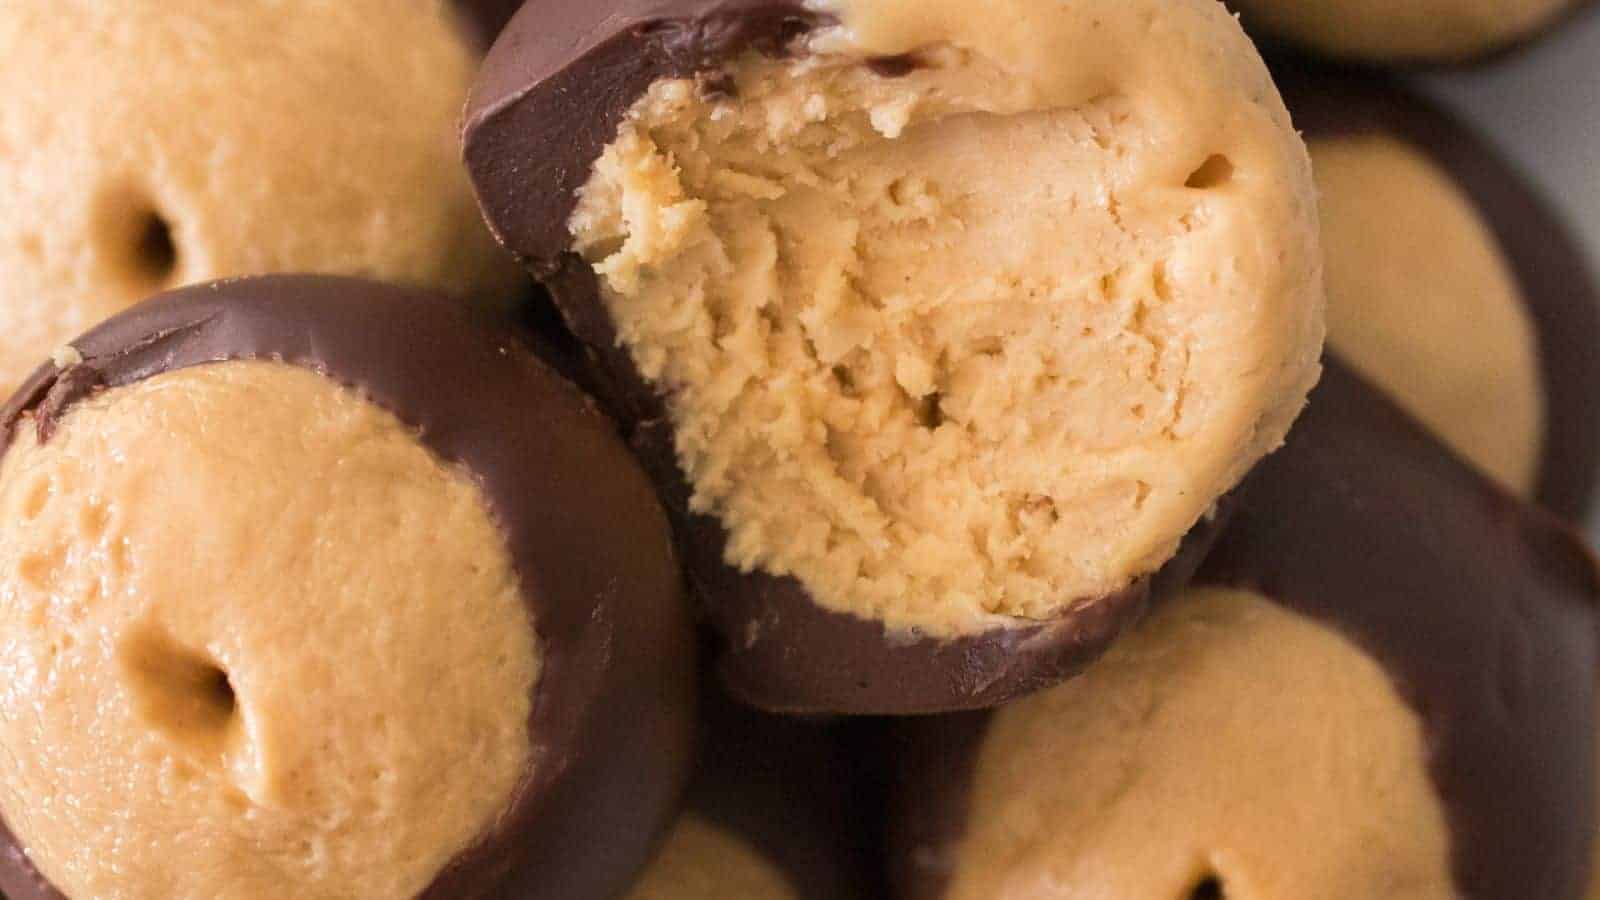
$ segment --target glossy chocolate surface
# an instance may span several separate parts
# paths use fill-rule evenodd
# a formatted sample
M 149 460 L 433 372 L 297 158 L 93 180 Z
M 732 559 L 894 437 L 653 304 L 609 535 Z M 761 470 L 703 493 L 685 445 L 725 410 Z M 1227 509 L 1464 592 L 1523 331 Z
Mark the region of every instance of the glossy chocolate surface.
M 1278 60 L 1287 65 L 1327 66 L 1355 73 L 1399 72 L 1416 73 L 1467 71 L 1510 60 L 1530 50 L 1555 33 L 1600 11 L 1600 3 L 1595 0 L 1573 0 L 1568 6 L 1542 25 L 1531 31 L 1478 51 L 1432 58 L 1410 56 L 1390 58 L 1331 58 L 1307 46 L 1262 28 L 1248 15 L 1240 14 L 1241 22 L 1269 60 Z
M 881 828 L 882 810 L 872 801 L 870 775 L 853 752 L 849 720 L 799 718 L 766 714 L 734 702 L 712 678 L 706 678 L 701 692 L 702 730 L 697 770 L 687 795 L 690 810 L 749 843 L 784 873 L 799 897 L 838 900 L 875 900 L 882 897 L 882 856 L 875 843 Z
M 1197 580 L 1203 583 L 1249 588 L 1342 632 L 1383 664 L 1422 720 L 1431 748 L 1430 769 L 1452 827 L 1454 868 L 1466 896 L 1576 898 L 1585 883 L 1594 824 L 1596 625 L 1600 578 L 1582 538 L 1552 516 L 1515 500 L 1440 447 L 1422 428 L 1345 367 L 1332 365 L 1284 450 L 1266 460 L 1246 483 L 1235 518 Z
M 487 220 L 500 240 L 543 277 L 555 270 L 569 246 L 566 224 L 576 204 L 576 191 L 588 180 L 591 164 L 614 137 L 623 114 L 656 80 L 707 71 L 747 50 L 781 54 L 797 37 L 829 20 L 798 3 L 781 0 L 534 0 L 511 20 L 488 55 L 469 100 L 464 127 L 464 153 Z
M 1540 374 L 1546 402 L 1545 432 L 1534 495 L 1542 505 L 1568 518 L 1582 519 L 1593 506 L 1600 466 L 1600 352 L 1600 283 L 1576 238 L 1527 180 L 1472 129 L 1390 78 L 1336 73 L 1304 66 L 1279 73 L 1279 83 L 1296 125 L 1310 138 L 1377 134 L 1397 139 L 1420 152 L 1456 180 L 1502 248 L 1527 305 L 1536 336 Z
M 726 531 L 717 519 L 688 512 L 688 491 L 673 455 L 669 426 L 659 421 L 640 426 L 631 437 L 635 451 L 655 478 L 674 519 L 691 584 L 713 627 L 724 637 L 716 665 L 729 692 L 746 703 L 775 712 L 904 715 L 988 708 L 1055 684 L 1081 671 L 1144 613 L 1152 596 L 1163 596 L 1184 585 L 1205 554 L 1225 514 L 1203 521 L 1186 537 L 1177 555 L 1157 572 L 1116 593 L 1088 600 L 1053 622 L 1027 623 L 949 639 L 895 632 L 880 622 L 819 607 L 795 578 L 742 572 L 723 563 Z
M 46 436 L 72 404 L 96 392 L 174 370 L 227 360 L 271 359 L 312 369 L 356 390 L 406 423 L 439 458 L 472 471 L 504 532 L 517 576 L 539 631 L 543 663 L 528 725 L 536 762 L 501 822 L 444 870 L 423 896 L 431 898 L 608 898 L 625 887 L 675 815 L 691 754 L 694 680 L 692 632 L 664 516 L 645 478 L 608 421 L 587 398 L 523 349 L 511 332 L 457 302 L 429 293 L 350 279 L 282 276 L 199 285 L 153 299 L 95 329 L 73 344 L 84 361 L 63 371 L 48 363 L 0 411 L 0 455 L 17 428 L 34 427 Z M 11 839 L 0 834 L 0 888 L 15 900 L 51 896 Z
M 485 51 L 489 48 L 507 23 L 522 5 L 522 0 L 453 0 L 474 38 Z
M 1383 395 L 1334 359 L 1284 448 L 1266 459 L 1236 492 L 1237 508 L 1195 583 L 1249 589 L 1340 632 L 1378 660 L 1421 721 L 1431 750 L 1428 764 L 1451 830 L 1453 867 L 1463 897 L 1575 899 L 1583 895 L 1594 824 L 1598 575 L 1584 542 L 1552 515 L 1510 497 L 1448 451 Z M 983 742 L 989 713 L 903 723 L 888 746 L 904 764 L 896 793 L 891 866 L 899 898 L 942 897 L 965 825 L 973 762 Z

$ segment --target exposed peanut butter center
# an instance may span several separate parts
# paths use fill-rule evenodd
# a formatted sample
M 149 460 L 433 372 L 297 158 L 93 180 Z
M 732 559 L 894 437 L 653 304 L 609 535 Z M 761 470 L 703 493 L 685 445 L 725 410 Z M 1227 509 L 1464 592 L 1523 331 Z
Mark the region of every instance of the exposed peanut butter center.
M 1229 0 L 1231 5 L 1247 16 L 1247 21 L 1331 55 L 1379 60 L 1451 60 L 1471 57 L 1510 43 L 1545 26 L 1579 0 Z
M 799 894 L 783 875 L 744 841 L 692 814 L 686 814 L 677 823 L 656 859 L 627 896 L 627 900 L 709 900 L 715 898 L 746 900 L 799 900 Z
M 471 42 L 444 0 L 278 0 L 240 4 L 195 0 L 8 0 L 0 5 L 0 91 L 8 98 L 0 122 L 0 355 L 0 400 L 59 346 L 152 293 L 184 284 L 231 276 L 280 272 L 339 273 L 496 297 L 516 283 L 519 274 L 484 228 L 460 159 L 456 124 L 477 64 Z
M 529 716 L 541 656 L 503 537 L 473 479 L 436 458 L 394 416 L 319 374 L 275 362 L 230 362 L 167 373 L 87 399 L 70 410 L 46 445 L 25 420 L 0 464 L 0 635 L 0 813 L 41 872 L 69 897 L 126 900 L 181 898 L 411 898 L 504 812 L 530 765 Z
M 1527 494 L 1535 484 L 1543 441 L 1544 403 L 1533 324 L 1522 293 L 1495 238 L 1455 181 L 1412 147 L 1388 137 L 1347 137 L 1313 140 L 1311 151 L 1319 189 L 1327 273 L 1329 341 L 1342 357 L 1380 385 L 1463 456 L 1513 490 Z
M 594 169 L 569 228 L 602 282 L 603 298 L 641 372 L 669 394 L 678 455 L 694 490 L 693 505 L 727 525 L 731 565 L 797 577 L 824 606 L 942 635 L 1060 614 L 1077 602 L 1122 588 L 1167 560 L 1183 535 L 1255 460 L 1278 444 L 1315 377 L 1322 330 L 1314 208 L 1305 156 L 1259 60 L 1233 20 L 1212 0 L 980 4 L 943 0 L 915 5 L 861 2 L 840 8 L 844 26 L 818 34 L 801 60 L 744 59 L 714 78 L 660 81 L 639 101 Z M 904 78 L 877 75 L 863 59 L 912 52 L 918 63 Z
M 1200 589 L 1169 605 L 1079 678 L 998 711 L 978 755 L 967 836 L 959 847 L 950 900 L 1067 900 L 1258 898 L 1410 900 L 1457 898 L 1450 870 L 1447 821 L 1429 776 L 1423 727 L 1377 662 L 1337 633 L 1248 592 Z

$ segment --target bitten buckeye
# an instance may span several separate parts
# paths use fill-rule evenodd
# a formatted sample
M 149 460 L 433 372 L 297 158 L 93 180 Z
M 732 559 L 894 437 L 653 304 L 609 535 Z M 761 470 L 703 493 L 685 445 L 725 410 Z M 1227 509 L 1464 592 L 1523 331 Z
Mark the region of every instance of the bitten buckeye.
M 693 692 L 691 629 L 664 513 L 609 421 L 507 334 L 437 295 L 348 279 L 279 277 L 196 286 L 143 304 L 63 349 L 0 412 L 0 670 L 9 672 L 0 714 L 0 888 L 8 897 L 611 898 L 629 884 L 674 816 L 690 760 Z
M 1317 374 L 1323 327 L 1315 207 L 1307 157 L 1260 59 L 1229 14 L 1214 0 L 1072 0 L 1065 2 L 607 2 L 564 0 L 527 5 L 490 53 L 468 109 L 465 154 L 490 226 L 549 286 L 678 514 L 692 578 L 727 644 L 721 670 L 736 695 L 771 710 L 905 713 L 989 706 L 1063 679 L 1098 654 L 1135 615 L 1187 535 L 1200 544 L 1215 502 L 1285 435 Z

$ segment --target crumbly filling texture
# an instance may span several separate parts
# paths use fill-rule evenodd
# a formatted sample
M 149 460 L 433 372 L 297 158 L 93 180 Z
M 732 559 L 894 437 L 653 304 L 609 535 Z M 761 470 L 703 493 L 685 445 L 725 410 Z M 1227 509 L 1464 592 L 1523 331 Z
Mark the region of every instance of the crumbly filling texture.
M 1422 724 L 1379 664 L 1340 634 L 1249 592 L 1208 589 L 1177 598 L 1079 678 L 998 711 L 979 752 L 971 790 L 970 827 L 954 855 L 950 900 L 1106 898 L 1302 898 L 1306 900 L 1450 900 L 1459 896 L 1451 871 L 1449 825 L 1428 771 L 1428 750 Z
M 820 51 L 799 60 L 744 59 L 716 76 L 660 81 L 637 104 L 595 167 L 570 224 L 576 247 L 598 272 L 604 301 L 641 373 L 668 395 L 679 460 L 694 490 L 693 506 L 725 524 L 730 565 L 797 577 L 821 604 L 924 633 L 949 634 L 1058 615 L 1154 570 L 1225 488 L 1280 439 L 1315 375 L 1321 310 L 1315 279 L 1313 209 L 1302 152 L 1263 73 L 1252 92 L 1216 87 L 1230 105 L 1221 114 L 1182 107 L 1175 74 L 1147 71 L 1090 78 L 1002 65 L 979 49 L 948 41 L 918 44 L 911 73 L 886 78 L 851 52 Z M 1226 52 L 1254 55 L 1226 16 L 1196 19 Z
M 412 898 L 504 812 L 534 760 L 528 724 L 541 655 L 504 540 L 473 478 L 434 457 L 393 415 L 318 374 L 279 363 L 235 362 L 176 371 L 103 393 L 72 408 L 44 446 L 26 420 L 0 463 L 0 709 L 0 814 L 44 876 L 67 896 L 128 900 L 184 898 Z

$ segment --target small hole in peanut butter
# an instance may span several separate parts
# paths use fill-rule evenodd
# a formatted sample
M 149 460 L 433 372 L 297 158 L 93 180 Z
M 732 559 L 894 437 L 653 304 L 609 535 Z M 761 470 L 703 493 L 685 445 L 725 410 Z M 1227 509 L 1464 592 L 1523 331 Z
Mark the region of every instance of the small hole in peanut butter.
M 1216 154 L 1211 156 L 1189 176 L 1185 183 L 1187 188 L 1206 190 L 1223 187 L 1230 182 L 1234 174 L 1234 166 L 1227 156 Z
M 101 274 L 113 285 L 135 298 L 169 287 L 176 281 L 182 260 L 173 223 L 139 184 L 126 182 L 108 185 L 95 197 L 89 235 L 103 268 Z
M 136 264 L 145 279 L 153 284 L 165 284 L 170 280 L 177 267 L 178 257 L 170 224 L 157 212 L 152 211 L 145 214 L 138 230 L 138 238 L 134 253 Z
M 147 626 L 132 629 L 120 642 L 118 660 L 134 714 L 201 763 L 220 763 L 234 727 L 239 701 L 227 672 L 205 654 L 183 647 L 161 629 Z
M 1221 879 L 1215 875 L 1206 875 L 1190 892 L 1185 900 L 1226 900 L 1226 894 Z
M 230 680 L 226 672 L 219 668 L 214 668 L 205 674 L 204 687 L 207 705 L 212 709 L 231 718 L 236 708 L 237 699 Z

